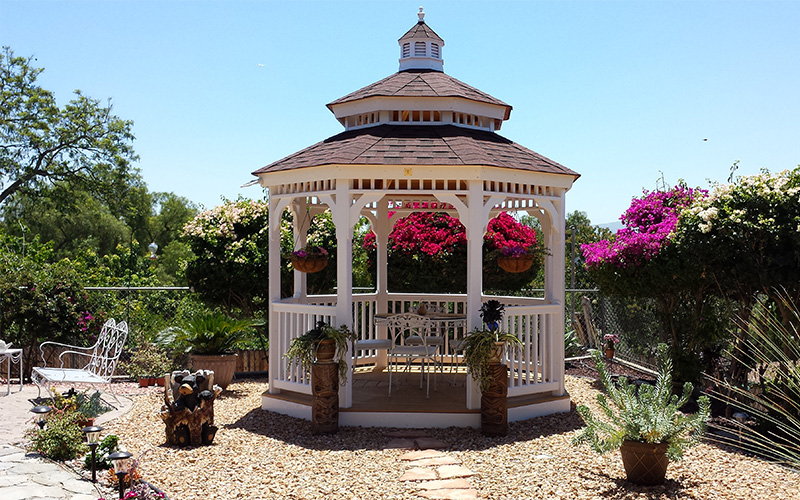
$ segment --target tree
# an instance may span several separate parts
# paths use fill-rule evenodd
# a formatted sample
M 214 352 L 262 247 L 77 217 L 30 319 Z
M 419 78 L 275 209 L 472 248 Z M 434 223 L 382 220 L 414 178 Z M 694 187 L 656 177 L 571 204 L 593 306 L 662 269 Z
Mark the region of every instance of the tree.
M 585 212 L 575 211 L 566 216 L 566 238 L 565 242 L 566 256 L 566 282 L 569 289 L 572 277 L 571 273 L 574 268 L 575 275 L 575 288 L 593 288 L 597 285 L 591 280 L 583 263 L 582 254 L 580 250 L 582 245 L 593 243 L 610 238 L 612 232 L 608 229 L 593 225 Z M 571 262 L 571 249 L 574 243 L 575 251 L 575 262 Z
M 10 47 L 4 47 L 0 57 L 0 205 L 23 188 L 34 193 L 55 182 L 63 181 L 71 185 L 82 186 L 94 192 L 111 196 L 116 186 L 134 172 L 130 162 L 137 160 L 131 145 L 134 137 L 131 131 L 132 123 L 113 115 L 110 102 L 104 106 L 98 100 L 90 98 L 77 91 L 74 98 L 62 108 L 58 107 L 53 93 L 37 85 L 37 77 L 44 70 L 30 66 L 31 60 L 15 56 Z

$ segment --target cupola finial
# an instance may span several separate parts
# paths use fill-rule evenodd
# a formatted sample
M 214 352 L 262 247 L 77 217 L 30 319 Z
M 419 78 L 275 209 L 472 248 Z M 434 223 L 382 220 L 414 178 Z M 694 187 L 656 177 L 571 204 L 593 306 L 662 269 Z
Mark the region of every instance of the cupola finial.
M 419 21 L 417 22 L 422 23 L 424 22 L 424 20 L 425 13 L 422 6 L 420 6 L 419 9 L 418 15 Z

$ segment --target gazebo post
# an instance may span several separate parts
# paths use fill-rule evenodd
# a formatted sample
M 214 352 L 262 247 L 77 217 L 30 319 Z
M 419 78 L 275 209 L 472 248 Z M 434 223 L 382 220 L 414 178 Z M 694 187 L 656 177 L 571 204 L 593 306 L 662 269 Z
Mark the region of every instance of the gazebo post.
M 388 237 L 393 225 L 388 216 L 388 198 L 384 197 L 377 203 L 377 217 L 373 228 L 376 236 L 376 298 L 377 310 L 372 312 L 380 314 L 384 314 L 388 312 Z M 377 367 L 383 367 L 387 366 L 388 360 L 387 352 L 383 350 L 378 350 Z M 378 327 L 383 336 L 378 335 L 378 339 L 387 336 L 385 324 L 381 323 Z
M 281 344 L 279 339 L 278 324 L 272 305 L 281 300 L 280 249 L 280 229 L 281 213 L 291 203 L 289 199 L 276 200 L 275 198 L 269 197 L 269 220 L 268 267 L 269 293 L 268 297 L 269 311 L 269 339 L 271 348 L 269 352 L 269 363 L 270 369 L 268 373 L 269 393 L 276 394 L 281 391 L 276 388 L 274 383 L 276 372 L 282 369 L 281 361 L 282 357 Z
M 310 218 L 304 217 L 308 210 L 308 202 L 306 197 L 302 197 L 292 204 L 292 211 L 294 219 L 293 228 L 293 232 L 295 243 L 294 251 L 305 246 L 307 242 L 307 233 L 310 226 Z M 307 274 L 294 270 L 294 297 L 298 298 L 307 296 Z
M 482 266 L 483 235 L 485 226 L 488 222 L 483 215 L 483 195 L 482 182 L 478 180 L 469 181 L 467 201 L 467 213 L 465 218 L 459 210 L 459 215 L 462 221 L 466 220 L 467 250 L 467 302 L 466 306 L 467 318 L 467 330 L 470 331 L 480 325 L 476 315 L 481 306 L 483 285 L 482 280 L 483 275 Z M 467 376 L 466 401 L 467 409 L 479 409 L 481 393 L 474 378 Z

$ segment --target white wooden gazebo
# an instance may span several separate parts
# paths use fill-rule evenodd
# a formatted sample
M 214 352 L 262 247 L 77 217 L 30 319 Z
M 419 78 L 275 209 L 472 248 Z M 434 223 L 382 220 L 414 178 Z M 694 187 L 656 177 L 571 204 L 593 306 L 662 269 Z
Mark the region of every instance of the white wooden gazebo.
M 263 396 L 262 408 L 310 419 L 310 380 L 300 368 L 289 366 L 283 356 L 290 342 L 322 319 L 336 325 L 347 324 L 363 339 L 382 335 L 373 315 L 400 310 L 423 299 L 467 314 L 467 330 L 480 326 L 479 309 L 483 301 L 482 244 L 488 221 L 501 211 L 528 213 L 540 221 L 549 255 L 545 259 L 545 292 L 543 298 L 496 297 L 507 306 L 503 327 L 518 334 L 525 348 L 506 361 L 509 366 L 509 421 L 513 421 L 556 412 L 569 411 L 570 403 L 564 388 L 564 261 L 565 196 L 578 174 L 497 134 L 512 109 L 509 105 L 444 73 L 442 54 L 444 42 L 425 22 L 421 8 L 418 21 L 399 41 L 401 55 L 399 72 L 328 104 L 345 131 L 253 172 L 269 194 L 270 365 L 268 393 Z M 388 218 L 389 210 L 403 216 L 420 209 L 446 213 L 459 218 L 466 228 L 468 244 L 467 294 L 463 295 L 409 294 L 391 293 L 387 288 L 387 241 L 396 217 Z M 330 209 L 337 233 L 337 294 L 330 296 L 308 296 L 305 273 L 295 272 L 293 297 L 280 298 L 280 214 L 287 209 L 294 213 L 297 247 L 304 246 L 309 217 Z M 340 424 L 345 425 L 418 427 L 479 426 L 480 391 L 474 382 L 466 383 L 462 407 L 409 411 L 396 407 L 360 409 L 353 376 L 340 391 Z M 352 248 L 354 227 L 362 215 L 370 221 L 377 243 L 376 292 L 364 294 L 352 293 Z M 440 383 L 439 391 L 453 391 L 452 387 Z

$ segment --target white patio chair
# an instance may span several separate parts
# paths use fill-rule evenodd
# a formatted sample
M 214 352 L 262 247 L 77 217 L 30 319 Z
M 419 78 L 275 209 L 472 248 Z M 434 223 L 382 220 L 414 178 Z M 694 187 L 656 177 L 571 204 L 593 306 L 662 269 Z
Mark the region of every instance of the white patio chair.
M 415 360 L 420 360 L 420 389 L 422 389 L 423 378 L 427 378 L 426 397 L 430 396 L 430 375 L 427 368 L 432 365 L 435 373 L 437 362 L 438 347 L 434 345 L 428 345 L 426 340 L 430 337 L 431 321 L 423 316 L 409 313 L 405 313 L 392 316 L 387 319 L 387 330 L 392 340 L 392 345 L 388 353 L 389 367 L 389 397 L 391 397 L 393 372 L 396 370 L 401 359 L 405 361 L 404 371 L 408 371 Z M 417 335 L 421 343 L 417 345 L 407 345 L 405 341 L 406 337 Z
M 105 323 L 95 344 L 90 347 L 82 347 L 49 341 L 44 342 L 39 346 L 44 367 L 33 367 L 32 372 L 32 381 L 37 385 L 39 392 L 38 396 L 41 397 L 41 390 L 43 386 L 52 397 L 51 387 L 58 384 L 105 384 L 109 386 L 128 334 L 128 327 L 125 321 L 118 323 L 112 318 Z M 45 355 L 45 346 L 58 346 L 68 348 L 59 354 L 60 367 L 47 367 L 47 361 Z M 64 368 L 66 354 L 81 356 L 89 359 L 82 368 Z M 119 399 L 112 393 L 118 404 Z

